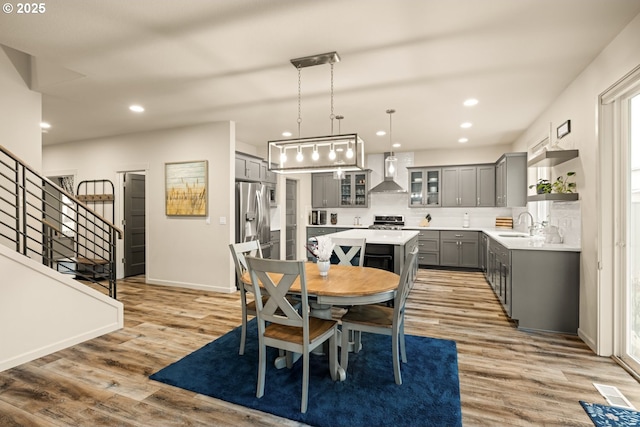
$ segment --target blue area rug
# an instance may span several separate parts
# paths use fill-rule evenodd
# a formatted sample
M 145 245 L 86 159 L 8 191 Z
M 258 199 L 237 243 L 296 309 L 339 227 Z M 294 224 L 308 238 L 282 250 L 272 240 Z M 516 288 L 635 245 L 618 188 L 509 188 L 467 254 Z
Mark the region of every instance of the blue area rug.
M 580 401 L 580 403 L 589 416 L 596 427 L 621 427 L 640 426 L 640 412 L 634 410 L 618 407 Z
M 244 356 L 238 355 L 240 328 L 236 329 L 150 376 L 154 380 L 240 405 L 319 427 L 358 426 L 410 426 L 451 427 L 462 426 L 456 345 L 454 341 L 406 335 L 407 364 L 402 364 L 403 385 L 397 386 L 394 381 L 391 350 L 391 337 L 362 333 L 362 352 L 350 355 L 346 382 L 333 382 L 329 374 L 328 361 L 325 356 L 311 356 L 308 410 L 306 414 L 300 413 L 302 378 L 302 360 L 298 361 L 291 370 L 277 370 L 272 363 L 267 363 L 265 394 L 261 399 L 256 398 L 258 339 L 255 319 L 250 322 Z M 271 349 L 267 360 L 275 360 L 277 349 Z

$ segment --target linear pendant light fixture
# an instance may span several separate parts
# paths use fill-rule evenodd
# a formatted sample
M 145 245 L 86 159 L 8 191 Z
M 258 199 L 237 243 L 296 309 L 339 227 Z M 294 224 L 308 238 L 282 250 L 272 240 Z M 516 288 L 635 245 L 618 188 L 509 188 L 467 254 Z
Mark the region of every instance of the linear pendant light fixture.
M 268 161 L 270 170 L 279 173 L 338 172 L 339 176 L 346 171 L 356 171 L 364 169 L 364 142 L 358 137 L 357 133 L 333 135 L 333 120 L 341 116 L 335 116 L 333 109 L 333 73 L 334 63 L 339 62 L 340 58 L 336 51 L 327 53 L 292 59 L 290 61 L 298 71 L 298 138 L 268 141 Z M 320 65 L 331 64 L 331 111 L 329 116 L 331 123 L 331 136 L 301 137 L 301 68 Z

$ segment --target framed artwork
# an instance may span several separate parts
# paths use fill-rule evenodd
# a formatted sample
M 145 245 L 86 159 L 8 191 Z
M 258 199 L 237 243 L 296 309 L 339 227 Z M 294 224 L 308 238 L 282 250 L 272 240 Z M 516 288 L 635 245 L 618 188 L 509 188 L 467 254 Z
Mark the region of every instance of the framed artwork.
M 562 124 L 558 127 L 557 128 L 557 139 L 561 139 L 562 138 L 571 132 L 571 125 L 570 120 L 568 120 Z
M 208 162 L 205 160 L 201 161 L 193 161 L 185 162 L 165 163 L 165 210 L 167 216 L 194 216 L 203 217 L 207 216 L 208 196 L 208 190 L 207 186 L 208 178 Z

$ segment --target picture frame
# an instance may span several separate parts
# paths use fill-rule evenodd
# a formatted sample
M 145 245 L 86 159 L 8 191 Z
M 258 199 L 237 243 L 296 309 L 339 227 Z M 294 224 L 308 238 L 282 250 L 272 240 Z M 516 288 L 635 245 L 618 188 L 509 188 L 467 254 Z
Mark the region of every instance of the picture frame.
M 165 212 L 167 216 L 190 217 L 206 217 L 208 213 L 208 160 L 176 162 L 165 163 Z
M 561 139 L 562 138 L 571 132 L 571 121 L 567 120 L 559 126 L 557 128 L 557 139 Z

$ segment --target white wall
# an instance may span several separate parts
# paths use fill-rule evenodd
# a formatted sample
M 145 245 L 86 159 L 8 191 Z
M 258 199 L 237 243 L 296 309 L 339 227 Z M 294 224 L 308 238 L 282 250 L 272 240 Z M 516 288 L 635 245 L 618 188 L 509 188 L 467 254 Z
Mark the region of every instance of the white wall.
M 123 304 L 74 280 L 68 276 L 60 274 L 37 262 L 0 245 L 0 269 L 2 276 L 0 289 L 0 372 L 23 363 L 110 332 L 123 328 Z
M 28 55 L 0 45 L 0 116 L 1 120 L 0 131 L 0 144 L 6 148 L 36 170 L 40 170 L 41 164 L 41 131 L 40 127 L 42 106 L 41 94 L 30 90 L 28 84 L 30 77 L 30 59 Z
M 235 292 L 235 273 L 228 245 L 233 241 L 235 233 L 234 188 L 235 126 L 234 122 L 219 122 L 180 128 L 160 130 L 43 147 L 43 167 L 45 175 L 53 175 L 60 170 L 77 170 L 76 183 L 83 180 L 108 179 L 116 184 L 118 172 L 146 170 L 146 210 L 147 214 L 146 257 L 146 280 L 151 283 L 223 292 Z M 208 160 L 209 172 L 208 218 L 169 217 L 165 215 L 164 197 L 165 193 L 164 168 L 166 162 Z M 121 210 L 116 205 L 116 213 Z
M 497 161 L 503 153 L 514 151 L 511 145 L 503 145 L 479 147 L 475 147 L 470 144 L 460 144 L 456 149 L 414 151 L 414 166 L 436 166 L 493 163 Z
M 599 317 L 598 311 L 599 295 L 603 291 L 598 289 L 598 225 L 597 192 L 598 186 L 596 174 L 598 167 L 598 124 L 597 111 L 599 94 L 640 64 L 640 52 L 638 41 L 640 37 L 640 15 L 638 15 L 565 90 L 545 112 L 530 126 L 526 132 L 514 145 L 515 151 L 525 151 L 548 133 L 550 122 L 553 130 L 567 119 L 571 120 L 571 134 L 557 142 L 560 148 L 570 149 L 575 148 L 580 150 L 579 158 L 570 161 L 555 168 L 552 172 L 552 179 L 571 170 L 577 173 L 577 191 L 580 195 L 582 226 L 582 244 L 580 290 L 580 322 L 579 335 L 592 349 L 602 355 L 609 355 L 612 348 L 613 330 L 613 318 Z M 603 275 L 601 286 L 609 293 L 612 293 L 612 271 Z M 600 179 L 611 180 L 611 176 L 601 176 Z

